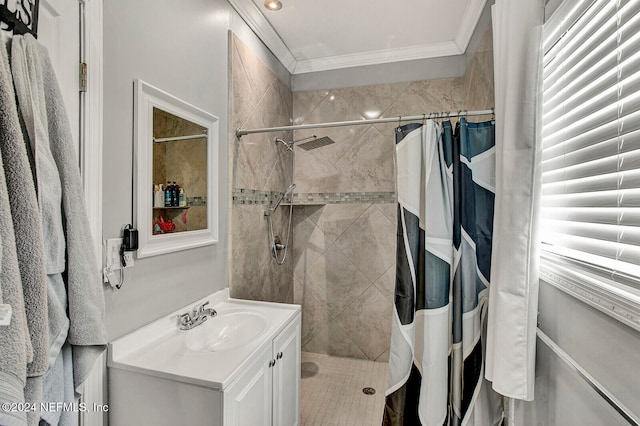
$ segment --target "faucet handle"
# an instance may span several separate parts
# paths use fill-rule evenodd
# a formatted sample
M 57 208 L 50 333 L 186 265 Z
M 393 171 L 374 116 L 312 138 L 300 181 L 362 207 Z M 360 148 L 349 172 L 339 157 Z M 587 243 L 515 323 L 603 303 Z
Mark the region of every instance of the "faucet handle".
M 181 327 L 188 326 L 192 325 L 193 323 L 191 315 L 187 312 L 178 316 L 180 325 Z
M 209 301 L 205 301 L 205 302 L 198 306 L 194 308 L 194 314 L 197 316 L 203 313 L 203 312 L 205 308 L 209 303 Z

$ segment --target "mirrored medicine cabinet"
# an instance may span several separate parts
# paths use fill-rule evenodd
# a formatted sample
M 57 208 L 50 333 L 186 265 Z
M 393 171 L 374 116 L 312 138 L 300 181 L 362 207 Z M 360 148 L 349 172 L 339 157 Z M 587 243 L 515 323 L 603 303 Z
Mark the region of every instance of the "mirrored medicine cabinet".
M 218 184 L 217 180 L 218 148 L 218 118 L 139 79 L 135 81 L 134 108 L 135 158 L 135 208 L 136 226 L 139 232 L 139 246 L 137 257 L 142 258 L 212 244 L 218 240 Z

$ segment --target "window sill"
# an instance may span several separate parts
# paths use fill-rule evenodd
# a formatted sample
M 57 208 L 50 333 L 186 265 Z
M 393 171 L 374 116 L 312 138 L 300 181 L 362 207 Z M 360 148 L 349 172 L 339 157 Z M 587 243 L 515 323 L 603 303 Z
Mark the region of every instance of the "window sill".
M 625 288 L 614 282 L 571 266 L 555 255 L 543 252 L 540 265 L 540 279 L 571 295 L 617 320 L 640 332 L 640 292 L 630 288 Z

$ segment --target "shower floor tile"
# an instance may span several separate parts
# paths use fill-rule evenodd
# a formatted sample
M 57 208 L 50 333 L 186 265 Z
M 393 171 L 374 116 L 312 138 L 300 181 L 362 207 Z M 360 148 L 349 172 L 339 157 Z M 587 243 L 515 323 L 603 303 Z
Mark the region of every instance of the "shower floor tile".
M 387 363 L 356 359 L 335 357 L 327 355 L 307 352 L 302 352 L 301 381 L 301 426 L 381 426 L 382 419 L 387 370 Z M 375 395 L 366 395 L 362 389 L 366 387 L 370 387 L 376 390 Z

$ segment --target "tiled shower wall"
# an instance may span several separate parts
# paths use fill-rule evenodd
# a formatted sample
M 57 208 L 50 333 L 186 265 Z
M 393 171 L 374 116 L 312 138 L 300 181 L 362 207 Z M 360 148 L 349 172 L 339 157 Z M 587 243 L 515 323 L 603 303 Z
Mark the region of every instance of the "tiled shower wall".
M 292 154 L 273 142 L 275 137 L 287 139 L 289 135 L 282 133 L 269 133 L 243 136 L 240 140 L 235 137 L 236 128 L 257 128 L 290 125 L 292 113 L 292 93 L 241 40 L 232 34 L 230 38 L 230 96 L 231 120 L 229 142 L 232 147 L 231 154 L 232 189 L 234 193 L 246 193 L 269 194 L 273 192 L 282 192 L 292 181 Z M 248 299 L 281 302 L 293 302 L 292 262 L 288 261 L 282 266 L 277 266 L 270 255 L 266 221 L 264 215 L 265 204 L 254 202 L 243 204 L 233 201 L 231 209 L 231 273 L 230 292 L 232 297 Z M 274 215 L 274 232 L 284 240 L 286 236 L 289 209 L 282 206 Z
M 295 208 L 294 251 L 294 302 L 302 304 L 303 324 L 302 346 L 304 351 L 384 361 L 388 361 L 395 275 L 396 205 L 392 203 L 350 202 L 343 201 L 335 204 L 306 205 Z M 434 112 L 485 109 L 494 107 L 492 34 L 490 28 L 483 37 L 463 77 L 456 78 L 293 93 L 294 124 L 412 115 Z M 296 150 L 295 179 L 299 193 L 395 192 L 394 133 L 395 123 L 294 132 L 294 138 L 299 139 L 312 134 L 330 137 L 337 143 L 310 151 Z M 490 117 L 470 118 L 479 121 Z

